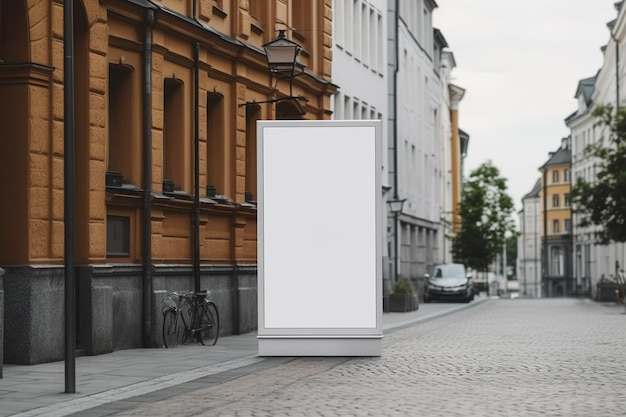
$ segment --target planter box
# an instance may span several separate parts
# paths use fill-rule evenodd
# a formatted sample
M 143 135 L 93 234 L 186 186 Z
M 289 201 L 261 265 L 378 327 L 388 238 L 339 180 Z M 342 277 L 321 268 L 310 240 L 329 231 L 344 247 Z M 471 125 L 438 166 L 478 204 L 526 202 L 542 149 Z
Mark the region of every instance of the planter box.
M 397 294 L 389 294 L 389 312 L 405 312 L 414 311 L 418 309 L 419 307 L 417 299 L 417 295 Z
M 623 301 L 623 285 L 615 283 L 603 283 L 601 284 L 597 284 L 596 290 L 596 301 Z

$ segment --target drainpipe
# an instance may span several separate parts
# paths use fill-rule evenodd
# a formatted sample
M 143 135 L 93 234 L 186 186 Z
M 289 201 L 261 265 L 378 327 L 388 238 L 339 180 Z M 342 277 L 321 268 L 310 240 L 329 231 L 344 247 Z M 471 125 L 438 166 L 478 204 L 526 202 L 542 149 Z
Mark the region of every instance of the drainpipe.
M 151 227 L 152 181 L 152 137 L 151 133 L 152 123 L 151 113 L 152 109 L 152 78 L 151 74 L 152 66 L 152 32 L 154 21 L 154 10 L 148 8 L 145 15 L 146 27 L 144 45 L 144 72 L 142 124 L 143 128 L 142 136 L 143 158 L 143 231 L 142 244 L 143 274 L 142 278 L 143 288 L 143 345 L 149 347 L 153 345 L 152 300 L 153 286 L 151 248 L 152 250 L 151 237 L 152 231 Z
M 200 211 L 199 188 L 199 42 L 196 41 L 194 45 L 194 84 L 195 88 L 194 97 L 194 203 L 193 258 L 194 290 L 197 292 L 201 290 L 200 269 L 199 236 L 199 223 Z
M 398 136 L 397 132 L 398 126 L 398 87 L 399 57 L 399 0 L 395 0 L 395 17 L 394 21 L 395 25 L 395 52 L 394 63 L 393 86 L 393 105 L 394 109 L 393 112 L 394 116 L 393 123 L 393 141 L 394 145 L 393 154 L 394 171 L 393 182 L 393 200 L 399 200 L 398 185 Z M 399 216 L 397 212 L 394 215 L 394 263 L 394 276 L 391 277 L 393 284 L 397 281 L 399 274 L 399 265 L 398 218 Z
M 76 308 L 75 285 L 75 160 L 74 67 L 74 26 L 73 21 L 74 15 L 73 0 L 64 0 L 64 28 L 63 36 L 64 48 L 64 66 L 63 70 L 64 76 L 64 208 L 65 270 L 64 293 L 65 323 L 64 329 L 65 333 L 65 393 L 76 393 L 75 373 L 76 341 Z
M 397 159 L 398 155 L 397 146 L 398 139 L 397 130 L 397 121 L 398 117 L 397 112 L 398 106 L 397 81 L 399 69 L 399 0 L 395 0 L 395 56 L 393 82 L 393 91 L 394 97 L 393 101 L 394 109 L 394 118 L 393 122 L 394 130 L 393 134 L 394 150 L 393 154 L 394 168 L 394 186 L 393 184 L 394 192 L 394 200 L 399 200 L 398 187 L 398 174 Z

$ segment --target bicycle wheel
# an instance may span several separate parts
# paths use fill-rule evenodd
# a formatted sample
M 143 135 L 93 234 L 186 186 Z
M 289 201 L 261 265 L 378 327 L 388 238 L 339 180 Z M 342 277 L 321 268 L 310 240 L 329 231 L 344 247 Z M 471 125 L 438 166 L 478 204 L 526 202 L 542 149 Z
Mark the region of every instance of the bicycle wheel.
M 212 302 L 209 302 L 204 305 L 200 314 L 200 328 L 199 326 L 200 342 L 204 345 L 215 345 L 219 336 L 219 317 L 216 305 Z
M 174 310 L 168 310 L 164 313 L 163 322 L 163 343 L 166 348 L 172 348 L 177 346 L 179 337 L 178 326 L 178 313 Z

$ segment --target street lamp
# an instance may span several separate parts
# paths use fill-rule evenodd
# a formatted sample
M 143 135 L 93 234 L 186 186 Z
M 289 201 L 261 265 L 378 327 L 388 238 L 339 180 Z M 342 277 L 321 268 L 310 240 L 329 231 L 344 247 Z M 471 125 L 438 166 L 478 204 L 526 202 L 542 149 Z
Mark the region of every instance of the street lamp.
M 289 78 L 290 82 L 290 96 L 293 96 L 292 90 L 293 78 L 304 73 L 304 65 L 297 60 L 302 48 L 301 46 L 285 37 L 285 30 L 279 30 L 278 38 L 270 42 L 263 45 L 265 52 L 270 72 L 278 77 Z
M 398 216 L 402 211 L 404 203 L 407 199 L 398 199 L 396 196 L 396 199 L 387 201 L 389 209 L 393 214 L 394 218 L 394 231 L 393 235 L 394 243 L 394 270 L 391 278 L 395 282 L 397 279 L 399 263 L 398 262 L 399 257 L 398 254 Z
M 277 38 L 263 45 L 265 52 L 269 70 L 271 75 L 276 77 L 276 85 L 279 78 L 289 79 L 289 95 L 284 97 L 261 101 L 255 101 L 239 104 L 239 107 L 267 103 L 277 103 L 277 112 L 280 108 L 283 116 L 302 116 L 307 113 L 300 101 L 307 101 L 306 97 L 302 96 L 293 96 L 293 79 L 297 76 L 304 74 L 305 65 L 298 61 L 298 57 L 303 47 L 285 37 L 285 30 L 279 30 L 279 34 Z

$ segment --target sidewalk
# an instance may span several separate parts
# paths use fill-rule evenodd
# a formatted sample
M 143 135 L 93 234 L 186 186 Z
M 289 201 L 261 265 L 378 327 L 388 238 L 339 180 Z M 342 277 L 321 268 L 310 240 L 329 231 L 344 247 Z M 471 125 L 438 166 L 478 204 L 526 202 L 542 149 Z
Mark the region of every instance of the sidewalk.
M 131 349 L 95 356 L 76 357 L 76 394 L 65 394 L 65 365 L 63 361 L 36 365 L 4 365 L 3 377 L 0 381 L 0 417 L 11 416 L 65 416 L 81 412 L 90 416 L 109 414 L 117 409 L 129 408 L 128 400 L 141 396 L 146 400 L 154 401 L 194 389 L 193 381 L 204 384 L 221 382 L 284 362 L 285 358 L 258 358 L 256 332 L 242 335 L 221 337 L 216 346 L 185 345 L 172 349 Z M 418 311 L 406 313 L 383 313 L 383 332 L 387 333 L 405 327 L 480 304 L 486 298 L 478 298 L 469 304 L 421 304 Z

